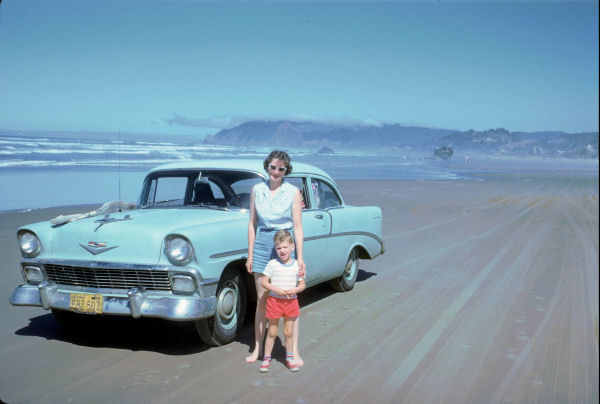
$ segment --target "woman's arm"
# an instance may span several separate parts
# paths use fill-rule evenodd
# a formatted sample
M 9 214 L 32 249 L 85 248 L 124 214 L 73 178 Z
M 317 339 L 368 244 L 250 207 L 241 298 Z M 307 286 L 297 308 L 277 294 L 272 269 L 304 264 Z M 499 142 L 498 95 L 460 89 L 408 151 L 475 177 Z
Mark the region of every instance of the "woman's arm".
M 300 191 L 297 191 L 292 205 L 292 218 L 293 226 L 294 238 L 296 253 L 296 259 L 298 263 L 299 269 L 299 273 L 301 277 L 305 277 L 306 273 L 306 270 L 303 258 L 303 238 L 302 215 L 302 203 L 301 198 Z
M 248 236 L 248 257 L 246 263 L 247 272 L 252 273 L 252 259 L 254 244 L 256 236 L 257 216 L 255 206 L 254 187 L 251 192 L 250 199 L 249 213 Z
M 305 281 L 303 279 L 298 281 L 298 285 L 297 285 L 295 293 L 299 293 L 305 290 Z

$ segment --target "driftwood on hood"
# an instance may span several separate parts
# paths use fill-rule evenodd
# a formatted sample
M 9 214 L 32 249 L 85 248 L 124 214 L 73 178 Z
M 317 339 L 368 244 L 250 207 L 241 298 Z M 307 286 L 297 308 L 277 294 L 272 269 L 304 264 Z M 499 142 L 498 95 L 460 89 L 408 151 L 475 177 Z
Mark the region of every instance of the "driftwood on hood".
M 131 202 L 119 201 L 105 202 L 99 209 L 85 213 L 78 214 L 64 215 L 60 215 L 50 221 L 53 226 L 60 226 L 70 222 L 90 217 L 104 214 L 108 214 L 125 210 L 131 210 L 136 208 L 136 204 Z

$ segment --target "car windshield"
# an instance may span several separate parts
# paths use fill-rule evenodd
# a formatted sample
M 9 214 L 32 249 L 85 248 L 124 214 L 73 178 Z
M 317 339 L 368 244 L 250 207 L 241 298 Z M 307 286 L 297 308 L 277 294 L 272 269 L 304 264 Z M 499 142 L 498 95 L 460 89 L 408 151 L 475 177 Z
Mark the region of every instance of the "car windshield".
M 187 170 L 183 171 L 174 171 L 156 172 L 149 175 L 145 180 L 139 203 L 140 208 L 204 207 L 222 209 L 248 209 L 251 189 L 255 184 L 265 180 L 258 174 L 253 172 L 221 170 Z

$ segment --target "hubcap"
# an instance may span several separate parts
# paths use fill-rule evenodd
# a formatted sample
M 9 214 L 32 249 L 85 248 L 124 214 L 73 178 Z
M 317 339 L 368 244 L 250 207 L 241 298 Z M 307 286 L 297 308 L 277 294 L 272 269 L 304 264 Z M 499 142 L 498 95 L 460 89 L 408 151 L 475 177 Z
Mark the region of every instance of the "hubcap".
M 354 276 L 354 272 L 356 271 L 356 258 L 355 253 L 353 250 L 349 258 L 344 271 L 344 277 L 349 280 Z
M 239 292 L 236 284 L 232 282 L 227 282 L 220 291 L 217 303 L 217 312 L 219 319 L 219 321 L 224 327 L 231 323 L 235 324 L 235 320 L 237 316 L 236 309 L 237 309 Z

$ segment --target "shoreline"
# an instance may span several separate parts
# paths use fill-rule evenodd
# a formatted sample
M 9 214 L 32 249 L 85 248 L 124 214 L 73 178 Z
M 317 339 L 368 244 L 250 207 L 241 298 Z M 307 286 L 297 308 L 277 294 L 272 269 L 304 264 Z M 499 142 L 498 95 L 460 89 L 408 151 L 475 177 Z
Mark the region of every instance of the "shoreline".
M 397 172 L 387 173 L 384 166 L 379 172 L 372 167 L 368 167 L 372 174 L 354 178 L 334 178 L 335 182 L 355 181 L 489 181 L 505 176 L 515 176 L 520 177 L 524 175 L 551 176 L 562 176 L 592 178 L 597 178 L 599 174 L 599 161 L 591 159 L 565 159 L 519 158 L 500 156 L 475 156 L 468 163 L 463 159 L 456 158 L 448 160 L 429 160 L 429 166 L 446 171 L 448 176 L 443 176 L 441 172 L 433 174 L 430 179 L 427 175 L 413 178 L 397 178 L 393 175 Z M 107 198 L 102 202 L 96 203 L 99 207 L 105 202 L 119 199 L 115 190 L 118 175 L 115 171 L 109 178 L 101 174 L 112 169 L 106 168 L 98 172 L 87 167 L 60 167 L 41 168 L 35 167 L 23 169 L 10 169 L 9 172 L 17 172 L 28 176 L 28 184 L 32 181 L 40 181 L 40 177 L 31 173 L 40 173 L 50 175 L 50 183 L 60 181 L 61 173 L 66 177 L 72 176 L 81 186 L 70 193 L 81 202 L 71 203 L 51 202 L 50 206 L 0 208 L 0 215 L 12 212 L 24 212 L 32 210 L 57 208 L 62 207 L 93 206 L 97 205 L 86 196 L 94 192 L 95 188 L 83 180 L 89 175 L 80 171 L 88 170 L 94 181 L 99 183 L 99 187 L 106 190 L 106 195 L 114 194 L 114 198 Z M 121 197 L 122 200 L 136 201 L 138 197 L 137 190 L 147 170 L 138 168 L 122 169 L 122 188 L 135 190 Z M 26 186 L 18 184 L 21 188 L 16 191 L 28 194 L 27 200 L 33 200 L 33 191 Z M 14 194 L 6 188 L 0 183 L 0 191 L 6 195 Z M 44 183 L 34 183 L 31 187 L 42 187 Z M 0 169 L 0 179 L 4 170 Z M 18 201 L 8 205 L 18 205 Z

